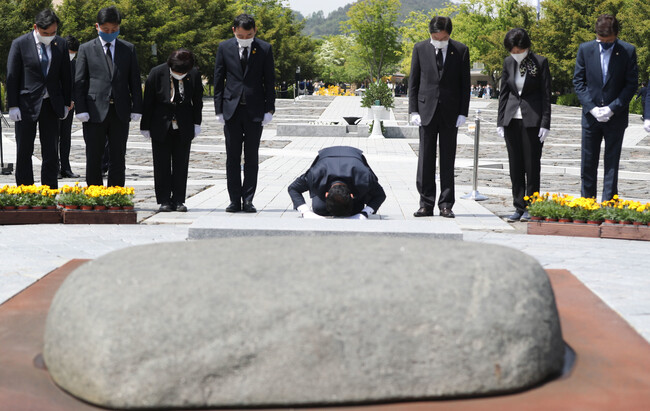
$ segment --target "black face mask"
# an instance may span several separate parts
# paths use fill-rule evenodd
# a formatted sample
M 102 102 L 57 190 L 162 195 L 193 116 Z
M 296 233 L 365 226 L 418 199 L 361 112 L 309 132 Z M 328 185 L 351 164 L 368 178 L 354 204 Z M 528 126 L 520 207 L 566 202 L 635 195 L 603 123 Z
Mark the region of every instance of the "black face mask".
M 615 41 L 613 42 L 599 42 L 603 49 L 606 50 L 610 49 L 615 43 Z

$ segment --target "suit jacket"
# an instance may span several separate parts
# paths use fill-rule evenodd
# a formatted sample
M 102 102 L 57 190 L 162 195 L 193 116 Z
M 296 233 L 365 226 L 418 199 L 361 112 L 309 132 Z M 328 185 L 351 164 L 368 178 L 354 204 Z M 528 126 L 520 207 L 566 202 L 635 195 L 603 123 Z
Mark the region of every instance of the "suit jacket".
M 529 52 L 529 56 L 537 67 L 536 74 L 527 73 L 521 95 L 520 96 L 515 82 L 517 76 L 520 76 L 515 59 L 510 56 L 505 58 L 502 73 L 499 100 L 497 127 L 507 127 L 520 106 L 522 114 L 523 127 L 538 127 L 550 129 L 551 109 L 551 78 L 548 61 L 545 57 Z
M 438 71 L 436 61 L 435 48 L 428 39 L 416 44 L 413 51 L 409 84 L 409 113 L 416 112 L 420 114 L 422 125 L 428 125 L 433 118 L 439 103 L 443 118 L 448 126 L 455 126 L 458 115 L 468 116 L 470 96 L 470 74 L 469 51 L 466 45 L 454 40 L 449 40 L 447 52 L 444 63 L 442 77 Z
M 135 48 L 132 43 L 117 39 L 114 52 L 113 75 L 111 76 L 104 49 L 99 38 L 94 39 L 81 45 L 78 51 L 75 76 L 75 103 L 77 113 L 89 112 L 90 122 L 97 123 L 103 122 L 107 115 L 110 103 L 110 96 L 112 93 L 118 117 L 123 121 L 129 122 L 131 112 L 142 113 L 142 91 L 140 73 Z
M 191 69 L 182 81 L 184 88 L 184 99 L 180 104 L 174 104 L 171 100 L 171 76 L 168 64 L 164 63 L 153 68 L 149 74 L 145 84 L 142 119 L 140 125 L 140 130 L 150 130 L 152 139 L 164 139 L 172 123 L 172 119 L 176 118 L 179 128 L 179 132 L 182 137 L 192 139 L 194 135 L 194 125 L 200 125 L 202 120 L 203 94 L 203 87 L 200 74 L 196 68 Z
M 9 107 L 19 107 L 24 120 L 38 121 L 45 91 L 49 94 L 50 102 L 54 111 L 61 119 L 64 115 L 65 111 L 64 107 L 70 105 L 71 99 L 71 78 L 69 54 L 66 41 L 57 35 L 50 44 L 52 56 L 47 76 L 43 75 L 33 31 L 19 37 L 12 42 L 7 61 L 7 98 Z
M 262 122 L 265 113 L 275 111 L 275 70 L 271 44 L 256 38 L 252 43 L 245 72 L 241 68 L 238 42 L 234 37 L 221 43 L 217 51 L 214 74 L 214 102 L 216 114 L 223 114 L 225 120 L 231 119 L 240 101 L 242 94 L 245 94 L 246 107 L 254 122 Z
M 638 82 L 638 71 L 636 50 L 634 46 L 618 39 L 614 45 L 609 65 L 608 74 L 604 84 L 603 83 L 600 59 L 600 44 L 594 40 L 580 45 L 578 50 L 573 81 L 574 87 L 583 109 L 582 127 L 589 127 L 598 121 L 588 112 L 595 107 L 601 107 L 608 106 L 615 113 L 608 122 L 616 127 L 626 128 L 628 124 L 629 104 L 636 91 Z
M 645 100 L 644 119 L 650 119 L 650 86 L 646 88 Z
M 333 182 L 340 181 L 347 184 L 354 196 L 353 214 L 359 213 L 367 205 L 373 208 L 376 212 L 384 201 L 386 197 L 384 190 L 378 182 L 378 178 L 371 169 L 361 151 L 356 148 L 344 146 L 335 146 L 320 150 L 318 155 L 308 170 L 289 186 L 288 190 L 296 209 L 305 202 L 302 193 L 308 190 L 312 199 L 312 210 L 319 215 L 330 215 L 325 206 L 325 194 Z

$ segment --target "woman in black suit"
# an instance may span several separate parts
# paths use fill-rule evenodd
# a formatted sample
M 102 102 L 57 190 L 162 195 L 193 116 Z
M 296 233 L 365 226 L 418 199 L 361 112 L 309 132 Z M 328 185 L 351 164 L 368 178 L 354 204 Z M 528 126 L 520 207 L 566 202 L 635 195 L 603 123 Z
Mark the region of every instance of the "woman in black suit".
M 171 53 L 167 62 L 153 68 L 146 81 L 143 105 L 143 114 L 140 127 L 143 136 L 151 138 L 154 167 L 155 190 L 157 203 L 161 205 L 159 210 L 164 212 L 175 211 L 185 212 L 188 208 L 184 205 L 186 190 L 190 150 L 192 139 L 200 133 L 200 126 L 202 119 L 202 107 L 203 87 L 199 71 L 194 67 L 195 59 L 191 51 L 180 49 Z
M 520 28 L 514 28 L 507 33 L 504 40 L 504 45 L 511 55 L 505 58 L 502 74 L 498 109 L 497 130 L 498 134 L 505 139 L 509 161 L 509 167 L 515 212 L 506 219 L 510 222 L 519 221 L 527 221 L 529 217 L 524 199 L 540 189 L 540 165 L 543 143 L 550 131 L 551 105 L 551 77 L 547 59 L 530 51 L 531 42 L 527 32 Z

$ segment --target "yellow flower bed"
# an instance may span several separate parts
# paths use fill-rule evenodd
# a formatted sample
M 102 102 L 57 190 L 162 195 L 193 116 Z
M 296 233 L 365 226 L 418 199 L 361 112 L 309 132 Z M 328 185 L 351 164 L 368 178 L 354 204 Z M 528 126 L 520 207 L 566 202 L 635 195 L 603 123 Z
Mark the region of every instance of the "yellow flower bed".
M 41 206 L 56 206 L 57 202 L 62 205 L 87 206 L 104 205 L 108 207 L 116 207 L 133 206 L 134 188 L 130 187 L 110 187 L 98 186 L 82 187 L 77 183 L 73 186 L 65 185 L 59 189 L 50 189 L 50 187 L 45 185 L 39 186 L 32 185 L 28 186 L 10 186 L 6 185 L 0 188 L 0 208 L 10 209 L 19 206 L 29 206 L 33 208 Z
M 563 218 L 582 221 L 586 220 L 599 221 L 605 219 L 615 221 L 635 222 L 645 224 L 650 223 L 650 203 L 644 204 L 638 201 L 624 200 L 617 195 L 611 200 L 600 203 L 592 198 L 575 197 L 564 194 L 541 194 L 536 192 L 532 196 L 523 198 L 529 203 L 527 208 L 530 215 L 536 217 L 559 219 Z
M 327 96 L 355 96 L 353 95 L 355 94 L 350 91 L 349 90 L 344 92 L 343 89 L 338 86 L 331 85 L 326 88 L 322 87 L 315 92 L 314 95 Z

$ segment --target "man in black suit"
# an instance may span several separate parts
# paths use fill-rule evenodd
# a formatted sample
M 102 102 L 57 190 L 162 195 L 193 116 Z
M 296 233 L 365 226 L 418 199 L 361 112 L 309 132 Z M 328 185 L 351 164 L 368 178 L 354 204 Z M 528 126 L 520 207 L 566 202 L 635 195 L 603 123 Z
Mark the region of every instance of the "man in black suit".
M 420 143 L 416 186 L 420 195 L 420 208 L 414 213 L 415 217 L 432 216 L 436 198 L 435 170 L 436 166 L 436 145 L 439 138 L 440 158 L 440 195 L 437 202 L 442 217 L 455 218 L 452 208 L 455 202 L 454 181 L 454 168 L 458 128 L 465 123 L 469 108 L 470 92 L 470 75 L 469 50 L 465 45 L 450 38 L 452 23 L 449 17 L 436 16 L 429 22 L 430 39 L 416 44 L 413 50 L 409 89 L 409 110 L 412 124 L 419 126 Z
M 316 158 L 308 170 L 291 184 L 288 189 L 295 209 L 299 211 L 304 218 L 319 218 L 319 216 L 351 217 L 358 219 L 366 219 L 371 214 L 375 214 L 386 198 L 385 192 L 379 183 L 377 178 L 359 149 L 345 146 L 335 146 L 320 150 Z M 311 211 L 304 199 L 302 193 L 309 191 L 312 202 Z
M 56 34 L 60 22 L 53 10 L 45 9 L 38 13 L 35 18 L 34 30 L 14 40 L 11 46 L 7 63 L 7 95 L 10 117 L 15 123 L 15 130 L 17 149 L 17 155 L 15 176 L 17 185 L 34 185 L 32 158 L 37 124 L 38 123 L 42 157 L 41 176 L 41 184 L 54 188 L 58 188 L 57 173 L 57 143 L 59 120 L 67 116 L 71 105 L 71 72 L 66 41 Z
M 139 68 L 135 48 L 131 43 L 118 39 L 121 20 L 120 12 L 112 5 L 98 11 L 96 27 L 99 37 L 80 45 L 77 59 L 75 79 L 75 101 L 78 119 L 83 122 L 83 132 L 86 145 L 86 181 L 88 185 L 103 185 L 101 162 L 106 140 L 108 138 L 110 157 L 108 180 L 108 186 L 125 186 L 125 155 L 130 121 L 140 121 L 142 109 L 142 91 Z
M 255 37 L 256 31 L 255 20 L 247 14 L 241 14 L 235 18 L 232 29 L 235 37 L 220 44 L 217 52 L 214 75 L 214 102 L 217 119 L 224 126 L 227 160 L 227 185 L 231 203 L 226 209 L 227 212 L 257 212 L 252 202 L 256 189 L 259 166 L 258 152 L 263 127 L 271 121 L 275 108 L 275 79 L 273 54 L 271 45 Z M 244 179 L 242 185 L 241 172 L 241 164 L 242 144 L 244 153 Z
M 69 157 L 71 146 L 71 130 L 74 117 L 74 83 L 73 81 L 72 94 L 73 99 L 69 115 L 64 119 L 60 121 L 59 129 L 58 150 L 59 155 L 58 178 L 73 178 L 77 179 L 81 176 L 72 172 Z M 79 49 L 79 41 L 73 36 L 70 35 L 65 37 L 66 42 L 68 46 L 71 72 L 71 78 L 74 78 L 76 66 L 76 62 L 75 57 Z
M 159 211 L 165 212 L 176 211 L 184 212 L 188 210 L 184 204 L 186 193 L 189 159 L 192 139 L 200 133 L 200 125 L 202 120 L 203 94 L 203 86 L 200 73 L 194 66 L 195 62 L 194 55 L 188 50 L 180 49 L 171 53 L 167 62 L 153 68 L 146 81 L 143 105 L 143 114 L 140 125 L 141 133 L 146 137 L 151 138 L 154 167 L 154 176 L 156 199 L 161 206 Z
M 597 173 L 601 141 L 605 139 L 604 170 L 602 201 L 608 201 L 618 194 L 618 169 L 624 134 L 628 124 L 629 104 L 636 91 L 638 80 L 637 53 L 633 45 L 617 39 L 619 24 L 613 15 L 604 14 L 599 16 L 595 25 L 595 30 L 597 39 L 581 44 L 578 50 L 573 81 L 574 87 L 583 109 L 582 123 L 581 196 L 588 198 L 595 198 L 597 194 Z

